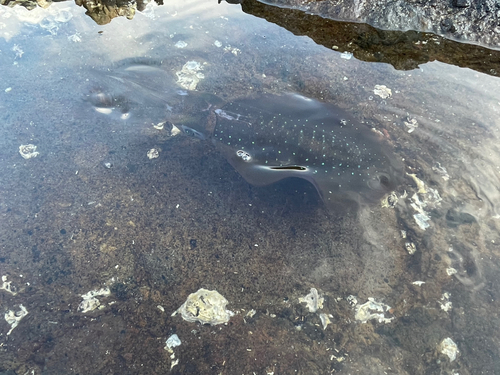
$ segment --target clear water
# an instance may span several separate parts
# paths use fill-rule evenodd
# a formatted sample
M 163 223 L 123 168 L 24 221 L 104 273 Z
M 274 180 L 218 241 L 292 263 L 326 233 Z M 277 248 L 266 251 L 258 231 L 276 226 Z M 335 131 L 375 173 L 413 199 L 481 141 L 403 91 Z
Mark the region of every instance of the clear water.
M 183 374 L 499 374 L 500 188 L 498 139 L 500 127 L 500 81 L 496 77 L 434 61 L 409 71 L 396 71 L 391 65 L 362 62 L 341 51 L 328 49 L 266 21 L 241 12 L 239 5 L 187 1 L 159 6 L 151 4 L 131 20 L 116 18 L 106 26 L 97 26 L 79 7 L 64 3 L 52 4 L 48 9 L 0 8 L 0 244 L 1 308 L 6 317 L 0 323 L 0 373 L 31 374 L 175 373 Z M 290 179 L 260 188 L 249 185 L 211 142 L 172 133 L 172 124 L 198 124 L 209 115 L 208 105 L 221 106 L 237 99 L 295 93 L 339 107 L 361 124 L 374 128 L 405 168 L 402 180 L 389 199 L 335 210 L 327 209 L 311 183 Z M 202 288 L 216 291 L 227 300 L 225 323 L 214 325 L 185 320 L 179 309 L 190 295 Z M 36 145 L 37 156 L 24 159 L 19 146 Z M 198 303 L 198 320 L 213 322 L 202 301 Z M 319 295 L 305 298 L 313 287 Z

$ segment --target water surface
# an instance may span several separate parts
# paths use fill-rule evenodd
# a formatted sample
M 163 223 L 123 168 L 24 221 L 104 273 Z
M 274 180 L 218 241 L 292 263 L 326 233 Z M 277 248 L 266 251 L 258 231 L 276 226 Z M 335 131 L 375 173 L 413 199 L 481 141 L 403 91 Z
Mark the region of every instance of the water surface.
M 239 5 L 193 2 L 149 6 L 131 21 L 118 18 L 106 26 L 98 26 L 78 8 L 63 2 L 30 12 L 20 8 L 2 8 L 0 101 L 0 274 L 3 278 L 0 302 L 7 318 L 0 323 L 0 371 L 21 374 L 101 373 L 300 374 L 354 373 L 369 374 L 496 374 L 499 365 L 499 156 L 498 143 L 500 100 L 499 80 L 493 76 L 435 61 L 404 72 L 387 64 L 363 62 L 349 54 L 319 45 L 306 36 L 296 36 L 279 26 L 241 12 Z M 243 178 L 211 139 L 183 134 L 190 129 L 210 136 L 217 127 L 216 109 L 265 107 L 267 98 L 282 97 L 291 93 L 347 116 L 364 130 L 348 134 L 366 138 L 370 128 L 388 158 L 402 164 L 402 175 L 385 196 L 330 210 L 313 185 L 304 179 L 289 178 L 263 186 Z M 204 325 L 171 315 L 198 289 L 217 290 L 228 302 L 226 308 L 234 313 L 226 324 Z M 311 308 L 301 301 L 313 287 L 324 301 Z M 20 152 L 20 145 L 36 145 L 37 156 L 25 159 Z M 266 132 L 273 146 L 288 139 Z M 169 348 L 165 341 L 176 334 L 182 344 Z M 300 116 L 280 103 L 286 118 Z

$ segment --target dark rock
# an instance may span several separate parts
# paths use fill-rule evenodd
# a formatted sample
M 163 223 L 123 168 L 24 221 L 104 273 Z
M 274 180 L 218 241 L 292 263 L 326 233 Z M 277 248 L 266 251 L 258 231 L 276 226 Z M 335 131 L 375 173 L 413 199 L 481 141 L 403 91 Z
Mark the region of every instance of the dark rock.
M 467 0 L 453 0 L 453 2 L 452 2 L 454 7 L 465 8 L 469 7 L 470 5 L 469 1 Z
M 110 291 L 114 294 L 117 299 L 122 300 L 123 300 L 127 299 L 128 291 L 126 285 L 125 285 L 121 283 L 116 283 L 111 286 Z
M 446 33 L 454 33 L 456 30 L 454 26 L 452 21 L 450 19 L 446 18 L 447 19 L 444 19 L 440 22 L 441 30 Z
M 456 210 L 451 209 L 447 212 L 446 217 L 447 225 L 450 227 L 456 227 L 460 225 L 467 224 L 472 224 L 476 222 L 476 219 L 471 215 L 467 213 L 461 212 L 456 211 Z

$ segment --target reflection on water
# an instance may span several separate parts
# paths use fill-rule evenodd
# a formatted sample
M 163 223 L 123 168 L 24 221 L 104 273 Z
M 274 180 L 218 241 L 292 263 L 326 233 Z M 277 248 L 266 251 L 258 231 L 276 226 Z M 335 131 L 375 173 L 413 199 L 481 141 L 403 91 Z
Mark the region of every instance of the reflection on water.
M 324 374 L 328 373 L 397 374 L 495 374 L 498 367 L 499 196 L 499 81 L 495 77 L 440 63 L 428 63 L 409 71 L 396 71 L 389 65 L 363 62 L 241 12 L 238 6 L 223 4 L 217 7 L 194 1 L 183 4 L 147 5 L 147 17 L 136 15 L 133 22 L 118 18 L 104 28 L 83 16 L 80 8 L 54 3 L 46 15 L 58 28 L 20 18 L 16 10 L 2 9 L 2 19 L 9 23 L 0 42 L 2 72 L 0 96 L 0 301 L 5 317 L 0 324 L 0 373 L 77 373 Z M 255 147 L 267 141 L 282 171 L 295 178 L 310 157 L 293 155 L 300 136 L 293 127 L 299 120 L 310 123 L 302 137 L 309 137 L 310 153 L 332 168 L 330 155 L 367 160 L 381 150 L 405 165 L 400 181 L 380 200 L 329 211 L 312 184 L 302 179 L 286 179 L 259 188 L 249 184 L 234 170 L 217 141 L 199 140 L 213 135 L 238 145 L 229 149 L 244 162 L 260 157 Z M 359 153 L 345 145 L 323 149 L 323 138 L 312 143 L 314 129 L 336 130 L 333 124 L 319 124 L 343 118 L 342 113 L 361 128 L 359 133 L 349 127 L 348 136 L 356 139 Z M 246 166 L 237 170 L 256 186 L 264 177 Z M 331 111 L 314 118 L 314 108 Z
M 321 13 L 332 16 L 331 11 L 336 7 L 329 3 L 318 15 L 310 14 L 296 8 L 292 9 L 269 5 L 257 0 L 225 0 L 231 4 L 240 4 L 244 12 L 264 19 L 287 29 L 296 35 L 306 35 L 317 43 L 334 50 L 348 52 L 363 61 L 389 63 L 397 69 L 408 70 L 414 69 L 424 63 L 437 60 L 445 63 L 468 68 L 498 77 L 498 63 L 500 51 L 465 43 L 456 42 L 440 35 L 447 30 L 436 31 L 438 35 L 432 33 L 413 31 L 420 30 L 423 25 L 413 25 L 409 31 L 394 31 L 400 28 L 397 21 L 392 27 L 388 24 L 384 26 L 387 30 L 360 23 L 358 17 L 354 17 L 357 22 L 343 22 L 321 17 Z M 142 1 L 121 3 L 113 0 L 84 1 L 75 2 L 87 9 L 86 15 L 90 16 L 98 25 L 106 25 L 117 17 L 133 18 L 138 10 L 139 17 L 146 17 L 153 20 L 157 18 L 152 7 Z M 56 34 L 60 27 L 73 17 L 69 7 L 50 7 L 51 3 L 34 2 L 29 0 L 20 2 L 18 7 L 14 7 L 16 18 L 32 24 L 38 24 L 52 34 Z M 471 30 L 466 40 L 482 39 L 487 45 L 494 45 L 494 32 L 487 34 L 485 25 L 488 21 L 486 16 L 482 20 L 485 24 L 475 24 L 481 32 Z M 8 39 L 19 25 L 8 21 L 0 23 L 0 28 L 9 28 L 3 35 Z M 425 24 L 433 23 L 432 17 L 448 26 L 453 23 L 450 19 L 441 20 L 438 14 L 424 16 L 430 18 Z M 81 42 L 80 34 L 77 32 L 69 37 L 72 41 Z M 182 48 L 188 45 L 183 41 L 178 41 L 175 46 Z M 482 9 L 477 12 L 488 14 L 488 10 Z M 474 22 L 466 17 L 467 21 L 462 26 Z M 10 18 L 10 12 L 6 12 L 6 18 Z M 197 16 L 203 16 L 205 12 L 200 12 Z M 15 3 L 9 2 L 9 6 L 13 7 Z M 413 4 L 406 4 L 410 9 Z M 164 5 L 159 0 L 155 2 Z M 411 10 L 408 16 L 412 18 Z
M 500 52 L 478 46 L 455 42 L 444 37 L 429 33 L 410 31 L 381 30 L 366 24 L 350 22 L 340 22 L 307 13 L 297 9 L 278 8 L 261 2 L 257 0 L 246 0 L 241 4 L 244 12 L 260 17 L 283 27 L 297 35 L 307 35 L 317 43 L 329 48 L 353 53 L 356 58 L 364 61 L 389 63 L 397 69 L 411 70 L 426 62 L 438 60 L 450 64 L 465 67 L 496 76 L 498 75 L 498 61 Z

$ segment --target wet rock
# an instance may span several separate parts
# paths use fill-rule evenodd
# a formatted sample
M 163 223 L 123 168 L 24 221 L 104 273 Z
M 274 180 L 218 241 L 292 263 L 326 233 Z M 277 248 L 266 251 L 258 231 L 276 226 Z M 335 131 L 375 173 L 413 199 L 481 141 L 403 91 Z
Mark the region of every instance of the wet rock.
M 76 4 L 83 7 L 87 10 L 86 14 L 92 18 L 97 24 L 102 25 L 108 24 L 113 18 L 125 16 L 128 19 L 132 19 L 136 13 L 136 9 L 140 7 L 144 3 L 143 1 L 135 2 L 123 2 L 112 0 L 75 0 Z
M 17 0 L 13 1 L 5 0 L 0 0 L 0 5 L 5 5 L 10 7 L 14 7 L 16 5 L 20 5 L 25 7 L 26 9 L 31 10 L 35 9 L 35 8 L 40 5 L 36 3 L 38 2 L 34 0 L 29 1 Z
M 19 311 L 9 310 L 4 314 L 5 321 L 11 326 L 10 330 L 6 333 L 7 336 L 11 334 L 13 330 L 17 327 L 20 321 L 28 314 L 28 310 L 21 304 L 19 306 Z
M 453 21 L 448 18 L 444 19 L 443 19 L 440 24 L 441 30 L 442 32 L 447 33 L 453 33 L 457 30 L 456 29 L 453 24 Z
M 299 303 L 306 303 L 309 311 L 314 313 L 318 310 L 323 308 L 324 298 L 320 296 L 316 288 L 311 288 L 309 294 L 303 297 L 299 297 Z
M 381 302 L 377 302 L 373 297 L 369 297 L 367 302 L 361 305 L 356 305 L 355 319 L 364 323 L 372 319 L 376 320 L 380 323 L 389 323 L 396 318 L 393 317 L 388 318 L 384 315 L 391 310 L 391 307 Z
M 455 7 L 462 8 L 466 8 L 470 6 L 469 1 L 467 0 L 453 0 L 453 6 Z
M 166 343 L 164 349 L 170 354 L 171 362 L 171 369 L 179 363 L 179 359 L 175 359 L 175 354 L 173 348 L 180 346 L 182 343 L 177 334 L 172 334 L 166 341 Z
M 397 192 L 392 192 L 381 200 L 381 206 L 384 208 L 395 208 L 399 200 L 399 198 L 396 193 Z
M 392 96 L 392 92 L 391 89 L 384 85 L 375 85 L 374 90 L 373 89 L 374 94 L 382 98 L 382 99 L 386 99 Z
M 204 324 L 216 325 L 229 322 L 230 317 L 234 315 L 234 313 L 226 309 L 228 302 L 221 294 L 216 291 L 212 291 L 201 288 L 196 292 L 189 295 L 185 303 L 171 315 L 174 316 L 178 313 L 180 313 L 183 319 L 190 322 L 199 322 Z
M 109 288 L 105 287 L 98 290 L 92 290 L 85 294 L 81 296 L 83 300 L 78 307 L 78 311 L 84 313 L 90 312 L 95 310 L 104 308 L 105 306 L 101 304 L 101 303 L 97 297 L 104 297 L 108 296 L 112 293 Z
M 456 359 L 457 355 L 459 352 L 457 346 L 454 341 L 450 338 L 448 338 L 450 337 L 446 338 L 440 343 L 439 348 L 441 353 L 447 355 L 450 361 L 451 362 L 452 362 Z
M 200 80 L 204 79 L 205 77 L 201 70 L 203 70 L 203 65 L 196 61 L 192 60 L 185 63 L 180 71 L 176 72 L 178 78 L 177 83 L 183 88 L 190 91 L 195 90 Z
M 128 291 L 126 285 L 125 285 L 122 283 L 116 283 L 112 285 L 110 289 L 111 293 L 119 300 L 123 300 L 127 299 Z
M 0 290 L 4 290 L 12 295 L 16 295 L 17 293 L 17 289 L 16 287 L 11 285 L 12 281 L 8 281 L 7 275 L 6 277 L 5 275 L 1 277 L 2 282 L 2 286 L 0 286 Z
M 147 156 L 151 161 L 151 159 L 155 159 L 159 157 L 159 153 L 158 149 L 154 148 L 152 148 L 147 152 Z
M 450 227 L 457 227 L 461 225 L 468 224 L 472 224 L 476 222 L 476 219 L 471 215 L 467 213 L 461 212 L 459 212 L 453 209 L 451 209 L 447 212 L 446 217 L 447 225 Z
M 37 157 L 39 154 L 40 153 L 36 151 L 38 147 L 32 144 L 25 144 L 27 145 L 23 145 L 19 146 L 19 152 L 24 159 L 29 159 L 35 157 Z
M 410 255 L 413 255 L 416 251 L 416 246 L 413 242 L 409 242 L 409 241 L 405 243 L 405 247 L 407 251 Z

